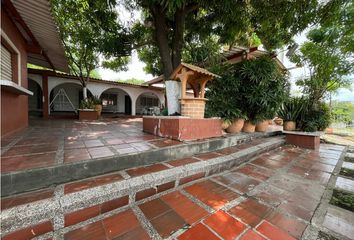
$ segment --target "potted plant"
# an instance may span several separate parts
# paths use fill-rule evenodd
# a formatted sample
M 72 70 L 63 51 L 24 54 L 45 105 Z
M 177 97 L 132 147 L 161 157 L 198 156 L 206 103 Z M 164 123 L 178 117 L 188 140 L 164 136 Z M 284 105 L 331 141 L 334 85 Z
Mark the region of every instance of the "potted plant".
M 208 87 L 206 94 L 208 101 L 206 105 L 206 117 L 220 117 L 222 120 L 222 127 L 226 132 L 231 133 L 237 133 L 241 131 L 244 123 L 245 117 L 240 107 L 241 103 L 241 99 L 238 91 L 240 84 L 239 78 L 237 76 L 232 65 L 225 64 L 216 69 L 212 70 L 221 76 L 221 77 L 213 80 Z
M 82 100 L 80 104 L 80 109 L 78 109 L 79 113 L 79 120 L 96 120 L 98 119 L 98 115 L 96 109 L 95 111 L 95 106 L 93 100 L 89 98 L 85 99 L 87 100 Z
M 267 56 L 245 61 L 235 65 L 235 70 L 240 79 L 240 86 L 238 94 L 241 98 L 241 109 L 247 119 L 242 130 L 245 132 L 254 132 L 256 129 L 256 125 L 258 125 L 257 131 L 266 131 L 268 127 L 268 120 L 274 117 L 279 108 L 288 94 L 289 90 L 289 83 L 285 74 L 279 69 L 274 61 L 270 57 Z
M 94 96 L 92 100 L 94 105 L 95 105 L 95 109 L 97 112 L 99 118 L 101 116 L 102 108 L 102 101 L 98 96 Z
M 277 114 L 278 116 L 279 117 L 283 119 L 283 129 L 287 131 L 294 131 L 296 128 L 296 122 L 298 119 L 303 109 L 304 105 L 304 101 L 302 98 L 298 97 L 292 97 L 288 99 L 287 99 L 280 108 Z

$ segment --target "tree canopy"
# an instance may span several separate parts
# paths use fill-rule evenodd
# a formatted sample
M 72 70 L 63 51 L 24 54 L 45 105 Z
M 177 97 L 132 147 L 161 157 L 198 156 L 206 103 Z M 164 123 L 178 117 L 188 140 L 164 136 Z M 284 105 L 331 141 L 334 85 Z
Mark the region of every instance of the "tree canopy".
M 315 18 L 318 5 L 318 0 L 307 0 L 289 1 L 285 0 L 273 1 L 244 1 L 226 0 L 222 1 L 190 0 L 167 1 L 163 0 L 135 0 L 131 1 L 124 1 L 125 6 L 132 11 L 136 9 L 143 10 L 143 21 L 137 21 L 132 28 L 132 33 L 136 42 L 135 46 L 139 46 L 139 57 L 148 64 L 145 70 L 155 75 L 163 74 L 168 77 L 181 61 L 193 61 L 194 49 L 201 50 L 204 46 L 204 52 L 209 49 L 208 53 L 218 53 L 224 44 L 231 46 L 236 43 L 245 42 L 257 45 L 261 42 L 269 49 L 274 49 L 290 42 L 293 36 L 306 28 Z M 219 49 L 215 49 L 216 43 Z
M 54 15 L 60 31 L 60 36 L 65 49 L 65 52 L 68 60 L 71 73 L 78 76 L 85 90 L 91 71 L 99 66 L 99 57 L 102 56 L 109 61 L 103 61 L 103 66 L 108 66 L 117 69 L 121 69 L 126 65 L 128 61 L 127 57 L 130 56 L 131 46 L 129 35 L 126 30 L 117 20 L 118 16 L 115 10 L 116 0 L 101 1 L 89 0 L 51 0 Z
M 303 92 L 311 98 L 311 102 L 315 103 L 324 98 L 327 93 L 334 92 L 339 88 L 350 84 L 353 80 L 350 74 L 353 74 L 354 66 L 353 62 L 354 54 L 354 45 L 353 41 L 354 37 L 354 6 L 353 2 L 341 0 L 330 2 L 331 9 L 330 16 L 325 17 L 319 14 L 320 20 L 317 25 L 310 30 L 307 35 L 308 41 L 302 44 L 299 51 L 291 59 L 296 63 L 307 67 L 310 74 L 296 83 L 303 88 Z M 325 12 L 326 6 L 320 13 Z

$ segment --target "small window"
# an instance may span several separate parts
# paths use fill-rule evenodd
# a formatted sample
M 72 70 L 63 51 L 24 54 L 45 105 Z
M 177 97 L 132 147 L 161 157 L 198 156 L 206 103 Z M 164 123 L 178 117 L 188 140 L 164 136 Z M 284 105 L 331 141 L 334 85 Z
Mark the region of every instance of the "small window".
M 12 81 L 13 79 L 13 71 L 11 57 L 11 52 L 5 47 L 1 44 L 1 80 L 7 80 Z

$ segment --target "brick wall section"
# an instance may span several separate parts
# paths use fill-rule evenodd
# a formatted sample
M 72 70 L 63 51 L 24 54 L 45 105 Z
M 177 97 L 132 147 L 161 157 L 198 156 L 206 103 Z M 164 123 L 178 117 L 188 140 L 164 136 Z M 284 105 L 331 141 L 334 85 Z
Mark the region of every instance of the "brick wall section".
M 1 89 L 1 136 L 6 135 L 24 128 L 28 126 L 28 96 L 20 95 Z M 21 61 L 20 65 L 21 71 L 21 87 L 27 88 L 28 81 L 27 78 L 27 59 L 26 44 L 20 33 L 17 28 L 14 24 L 10 19 L 5 11 L 1 8 L 1 27 L 2 29 L 17 48 L 21 55 Z M 15 82 L 18 82 L 18 79 L 15 79 Z M 14 66 L 12 67 L 16 68 L 19 66 Z
M 184 116 L 188 116 L 192 118 L 204 118 L 205 104 L 206 99 L 183 99 L 181 102 L 181 115 Z
M 287 144 L 290 144 L 298 146 L 303 148 L 312 149 L 318 150 L 320 146 L 320 136 L 299 135 L 290 134 L 286 134 L 286 140 Z
M 183 118 L 173 117 L 169 118 L 163 117 L 160 118 L 156 117 L 155 118 L 149 117 L 143 117 L 143 131 L 149 133 L 159 136 L 164 137 L 171 138 L 177 140 L 190 140 L 203 139 L 222 136 L 221 119 L 207 119 Z

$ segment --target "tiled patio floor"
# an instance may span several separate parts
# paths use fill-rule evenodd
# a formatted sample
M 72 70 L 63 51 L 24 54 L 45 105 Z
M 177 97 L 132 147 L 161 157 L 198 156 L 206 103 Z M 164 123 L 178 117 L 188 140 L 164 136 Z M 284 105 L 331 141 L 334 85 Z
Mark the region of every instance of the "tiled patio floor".
M 142 132 L 142 118 L 126 119 L 105 119 L 100 121 L 88 122 L 83 122 L 72 120 L 60 120 L 56 119 L 48 120 L 31 120 L 28 128 L 15 134 L 1 138 L 1 173 L 51 166 L 80 161 L 88 161 L 92 159 L 145 151 L 151 149 L 175 145 L 182 143 L 177 141 L 161 138 L 148 134 Z
M 161 238 L 201 240 L 212 239 L 248 239 L 252 240 L 263 239 L 285 240 L 290 239 L 301 239 L 306 228 L 310 223 L 316 209 L 325 191 L 328 181 L 341 154 L 343 147 L 328 145 L 322 145 L 319 152 L 286 146 L 271 152 L 263 154 L 252 161 L 218 175 L 209 177 L 193 183 L 183 185 L 178 189 L 153 199 L 143 201 L 124 210 L 89 224 L 77 227 L 65 233 L 65 239 L 161 239 Z M 185 159 L 181 162 L 173 161 L 177 165 L 183 162 L 193 162 L 195 159 Z

